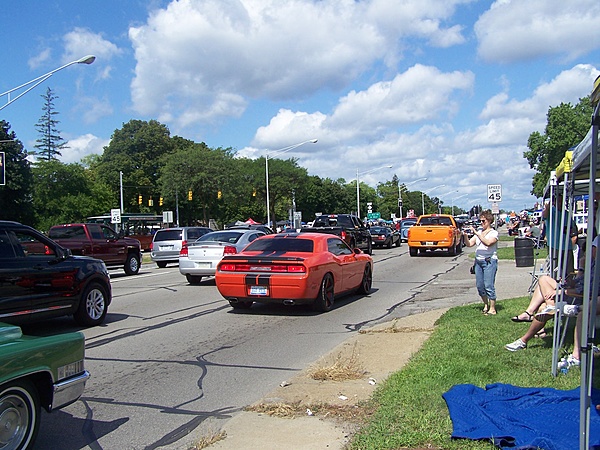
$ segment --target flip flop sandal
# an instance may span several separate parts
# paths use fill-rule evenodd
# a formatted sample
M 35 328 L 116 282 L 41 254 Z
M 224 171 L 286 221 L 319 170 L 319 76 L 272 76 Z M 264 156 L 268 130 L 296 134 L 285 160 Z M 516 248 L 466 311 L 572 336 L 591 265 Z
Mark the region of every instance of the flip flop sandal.
M 531 322 L 533 321 L 534 315 L 529 313 L 528 311 L 523 311 L 525 312 L 518 315 L 511 318 L 512 321 L 515 322 Z M 526 314 L 527 316 L 528 317 L 524 319 L 522 318 L 521 317 L 522 314 Z
M 548 306 L 543 310 L 535 315 L 536 320 L 540 321 L 541 322 L 545 322 L 549 320 L 554 317 L 556 310 L 557 309 L 553 306 Z
M 543 339 L 547 337 L 547 334 L 545 329 L 543 329 L 541 330 L 535 334 L 535 337 Z

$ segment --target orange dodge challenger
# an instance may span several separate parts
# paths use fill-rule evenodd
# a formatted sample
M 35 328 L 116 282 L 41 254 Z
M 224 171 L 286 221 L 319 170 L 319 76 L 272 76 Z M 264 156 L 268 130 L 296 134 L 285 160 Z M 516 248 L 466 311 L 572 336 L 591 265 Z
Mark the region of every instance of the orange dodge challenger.
M 262 236 L 251 243 L 240 253 L 224 257 L 217 266 L 215 277 L 218 290 L 234 309 L 249 309 L 254 302 L 267 303 L 278 303 L 286 305 L 311 304 L 315 310 L 326 312 L 331 310 L 336 296 L 356 291 L 361 294 L 369 294 L 372 284 L 373 263 L 371 256 L 358 249 L 352 249 L 341 239 L 334 235 L 308 232 L 304 233 L 285 233 Z

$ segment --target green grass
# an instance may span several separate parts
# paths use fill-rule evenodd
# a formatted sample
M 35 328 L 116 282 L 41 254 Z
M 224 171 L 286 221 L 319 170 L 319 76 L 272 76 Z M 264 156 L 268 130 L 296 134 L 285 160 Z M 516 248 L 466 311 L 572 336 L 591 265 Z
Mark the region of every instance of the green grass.
M 419 352 L 415 354 L 404 368 L 390 376 L 376 391 L 372 399 L 376 410 L 369 422 L 354 437 L 349 448 L 354 449 L 491 449 L 496 447 L 487 442 L 463 440 L 451 440 L 452 425 L 442 394 L 456 384 L 467 383 L 482 387 L 497 382 L 527 387 L 551 387 L 559 389 L 572 389 L 580 385 L 580 369 L 574 368 L 565 375 L 551 376 L 552 342 L 551 331 L 545 340 L 537 338 L 529 342 L 527 349 L 512 353 L 504 349 L 504 345 L 515 340 L 525 332 L 529 324 L 511 322 L 509 318 L 523 311 L 528 303 L 528 297 L 497 302 L 498 316 L 485 316 L 481 314 L 482 305 L 476 304 L 452 308 L 439 319 L 435 330 Z M 567 333 L 565 354 L 572 349 L 572 325 Z M 593 386 L 599 386 L 598 380 L 595 374 Z M 551 328 L 553 322 L 549 322 L 547 328 Z

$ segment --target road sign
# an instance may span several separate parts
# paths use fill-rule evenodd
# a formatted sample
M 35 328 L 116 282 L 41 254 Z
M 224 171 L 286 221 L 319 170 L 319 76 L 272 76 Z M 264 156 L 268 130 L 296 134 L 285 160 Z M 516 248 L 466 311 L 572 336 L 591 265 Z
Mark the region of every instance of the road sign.
M 163 211 L 163 222 L 166 223 L 173 223 L 173 211 Z
M 111 223 L 116 224 L 120 224 L 121 222 L 121 214 L 120 209 L 111 209 Z
M 502 187 L 499 183 L 494 185 L 487 185 L 487 196 L 488 202 L 500 202 L 502 199 Z
M 370 219 L 380 219 L 381 217 L 381 213 L 379 212 L 372 213 L 374 212 L 370 212 L 367 214 L 367 218 Z

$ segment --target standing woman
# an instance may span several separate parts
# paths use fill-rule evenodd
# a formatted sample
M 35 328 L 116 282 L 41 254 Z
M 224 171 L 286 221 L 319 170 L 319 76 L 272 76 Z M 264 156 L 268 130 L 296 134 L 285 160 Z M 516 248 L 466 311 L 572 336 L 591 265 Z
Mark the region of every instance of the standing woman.
M 484 304 L 482 312 L 486 315 L 496 315 L 496 309 L 495 305 L 496 301 L 495 281 L 498 265 L 497 250 L 498 232 L 492 228 L 493 218 L 491 211 L 487 210 L 480 213 L 480 219 L 482 226 L 482 231 L 475 230 L 472 226 L 470 229 L 474 234 L 471 238 L 466 240 L 467 247 L 477 246 L 475 256 L 475 264 L 476 286 Z

